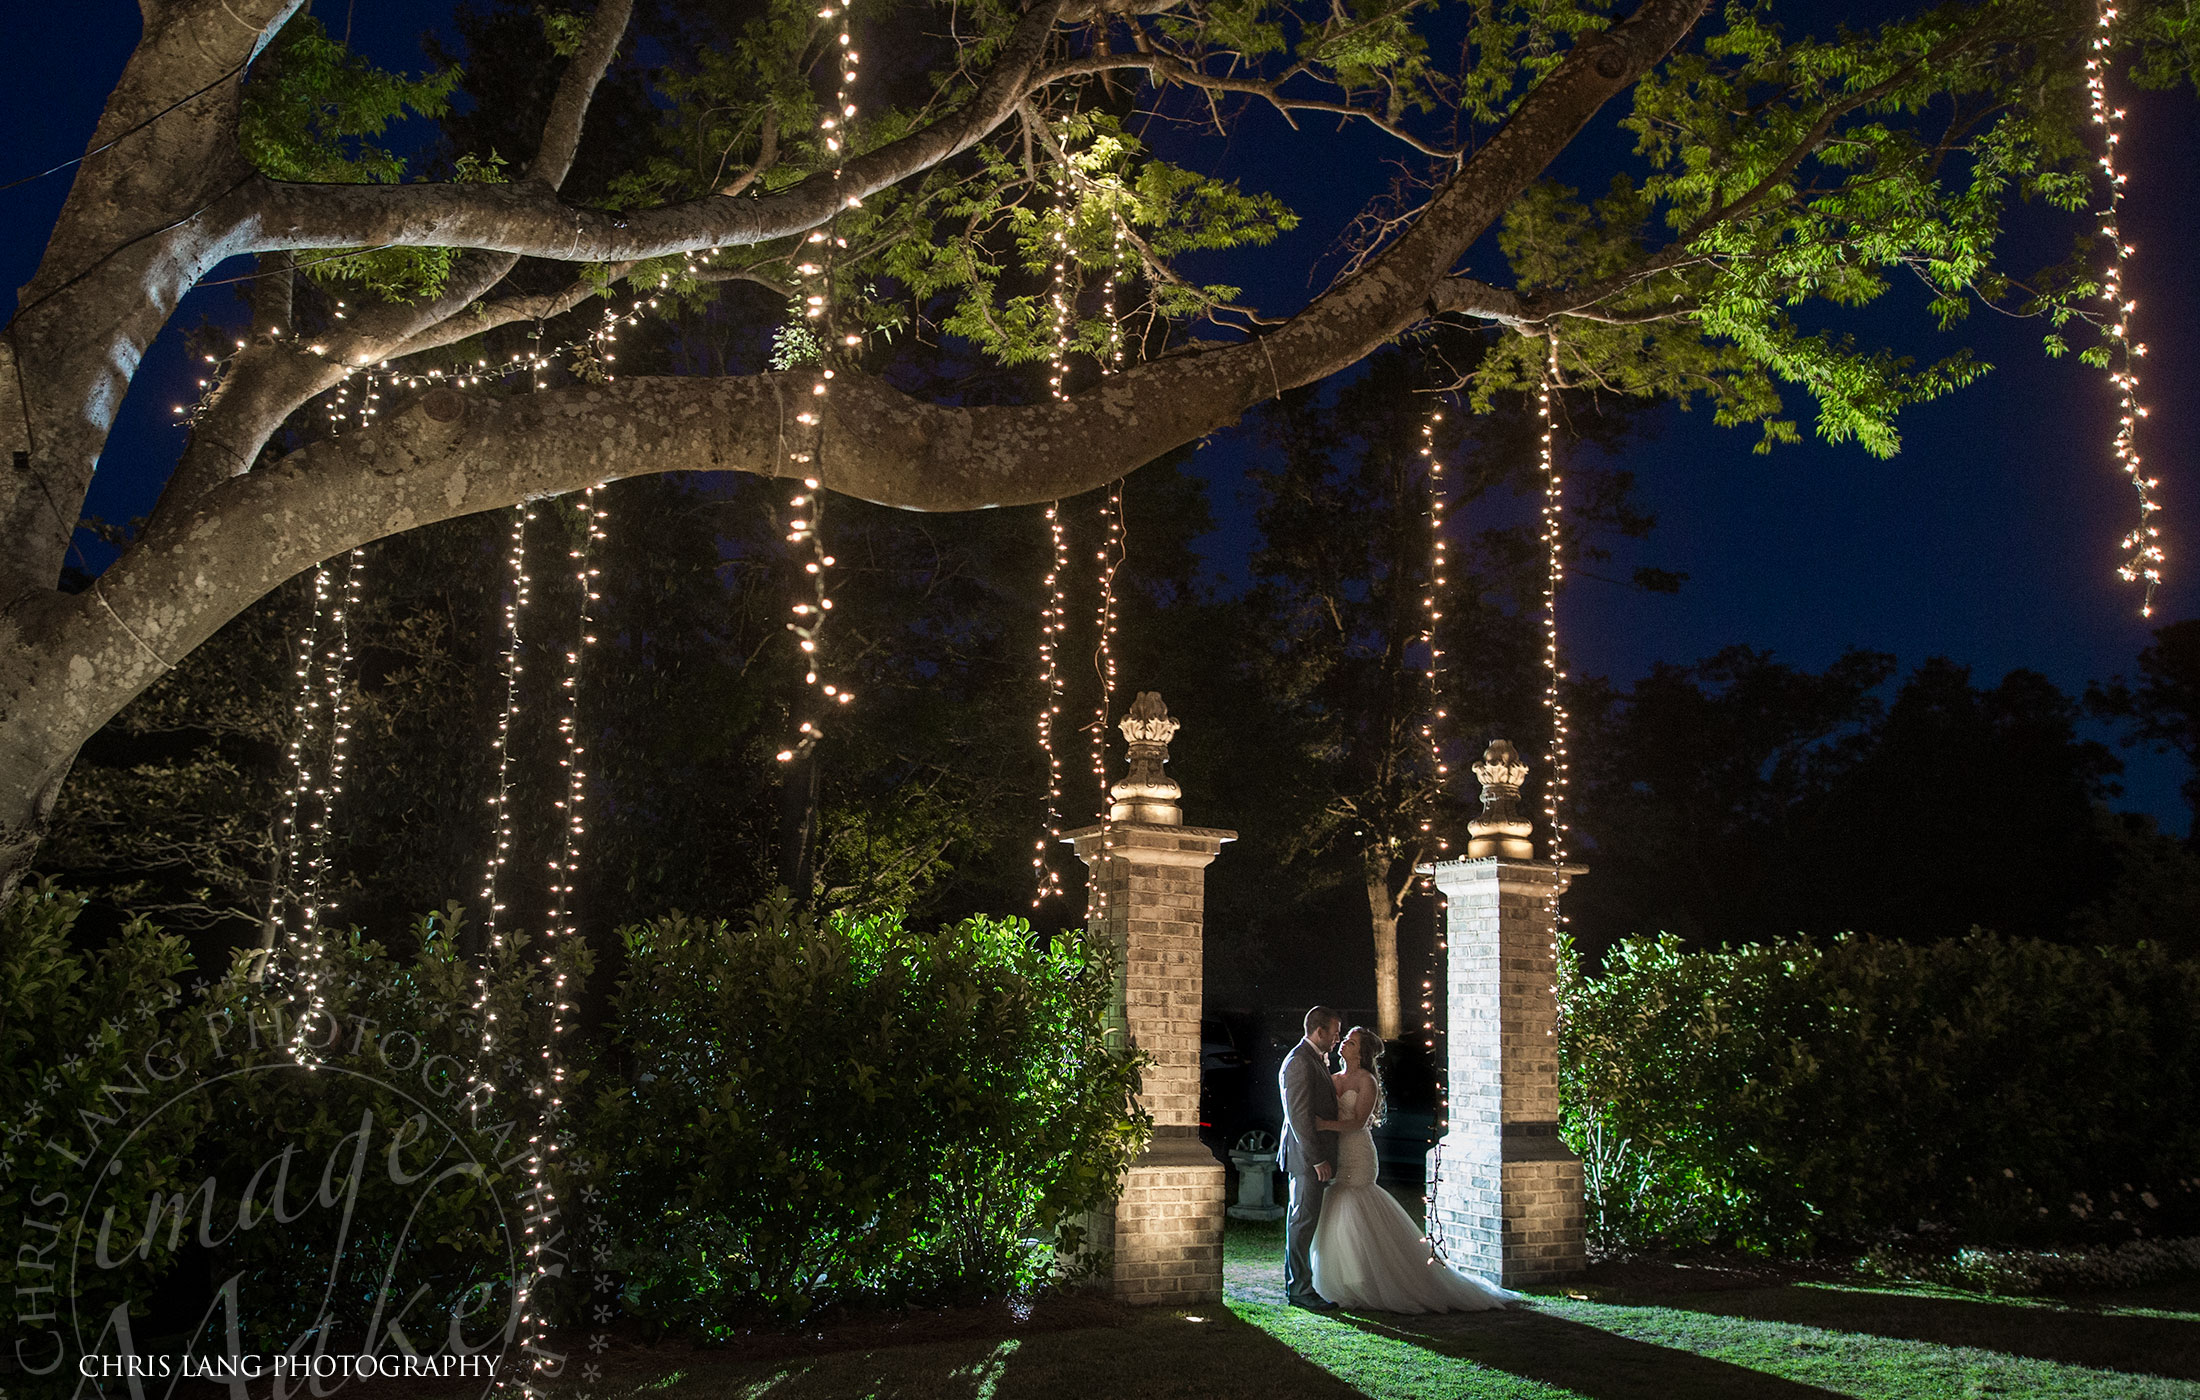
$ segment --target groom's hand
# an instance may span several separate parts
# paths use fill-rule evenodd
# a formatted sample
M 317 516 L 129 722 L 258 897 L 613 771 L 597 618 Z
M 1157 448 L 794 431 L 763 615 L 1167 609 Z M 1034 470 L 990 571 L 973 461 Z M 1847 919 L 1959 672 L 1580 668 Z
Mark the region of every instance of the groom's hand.
M 1315 1173 L 1318 1181 L 1326 1183 L 1332 1179 L 1334 1168 L 1332 1164 L 1324 1162 L 1316 1164 Z

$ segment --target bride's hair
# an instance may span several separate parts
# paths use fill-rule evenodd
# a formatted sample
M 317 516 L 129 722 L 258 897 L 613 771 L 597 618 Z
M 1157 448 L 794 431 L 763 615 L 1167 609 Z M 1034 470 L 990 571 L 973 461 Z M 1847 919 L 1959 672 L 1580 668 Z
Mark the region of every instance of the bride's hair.
M 1381 1124 L 1387 1115 L 1387 1095 L 1378 1063 L 1387 1049 L 1386 1042 L 1372 1029 L 1358 1025 L 1348 1033 L 1347 1040 L 1352 1036 L 1362 1037 L 1363 1050 L 1355 1067 L 1364 1070 L 1371 1078 L 1375 1087 L 1375 1105 L 1369 1120 L 1369 1124 Z

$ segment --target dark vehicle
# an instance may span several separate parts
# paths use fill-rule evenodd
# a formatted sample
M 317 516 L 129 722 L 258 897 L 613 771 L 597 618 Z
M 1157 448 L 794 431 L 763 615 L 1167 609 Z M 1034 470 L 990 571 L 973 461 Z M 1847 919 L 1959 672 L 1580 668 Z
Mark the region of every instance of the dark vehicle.
M 1260 1075 L 1256 1072 L 1250 1045 L 1227 1016 L 1213 1015 L 1202 1019 L 1200 1031 L 1200 1137 L 1218 1155 L 1226 1154 L 1248 1130 L 1259 1129 L 1274 1130 L 1275 1111 L 1261 1112 Z

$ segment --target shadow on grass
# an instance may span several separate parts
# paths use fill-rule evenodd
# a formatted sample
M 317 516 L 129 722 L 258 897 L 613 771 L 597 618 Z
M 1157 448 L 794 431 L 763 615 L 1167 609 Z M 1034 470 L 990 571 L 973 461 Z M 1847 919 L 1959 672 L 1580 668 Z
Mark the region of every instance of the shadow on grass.
M 1092 1324 L 1016 1336 L 966 1337 L 926 1342 L 914 1336 L 892 1343 L 761 1357 L 740 1346 L 709 1348 L 676 1343 L 617 1352 L 581 1386 L 602 1399 L 644 1397 L 657 1400 L 824 1400 L 1156 1400 L 1364 1400 L 1363 1394 L 1269 1335 L 1218 1306 L 1195 1311 L 1121 1310 Z
M 1688 1351 L 1659 1346 L 1525 1307 L 1490 1312 L 1414 1317 L 1386 1315 L 1339 1315 L 1339 1320 L 1357 1329 L 1598 1400 L 1839 1400 L 1842 1394 Z
M 2186 1379 L 2200 1379 L 2200 1321 L 2120 1315 L 2041 1303 L 1996 1301 L 1913 1292 L 1824 1285 L 1791 1285 L 1724 1292 L 1662 1293 L 1637 1297 L 1607 1294 L 1599 1301 L 1643 1303 L 1713 1315 L 1791 1323 L 1831 1331 L 1973 1348 L 2065 1364 Z

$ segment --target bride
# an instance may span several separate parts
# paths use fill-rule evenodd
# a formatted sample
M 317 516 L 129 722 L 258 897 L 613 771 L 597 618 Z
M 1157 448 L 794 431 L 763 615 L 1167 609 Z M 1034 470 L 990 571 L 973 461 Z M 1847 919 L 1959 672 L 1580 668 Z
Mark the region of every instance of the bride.
M 1374 1068 L 1385 1046 L 1376 1034 L 1362 1027 L 1353 1029 L 1339 1047 L 1346 1069 L 1333 1077 L 1341 1118 L 1318 1120 L 1317 1128 L 1339 1133 L 1335 1174 L 1323 1195 L 1311 1253 L 1315 1291 L 1347 1309 L 1415 1313 L 1493 1309 L 1522 1297 L 1478 1278 L 1457 1273 L 1437 1259 L 1405 1210 L 1377 1184 L 1377 1158 L 1368 1125 L 1381 1117 L 1385 1100 Z

